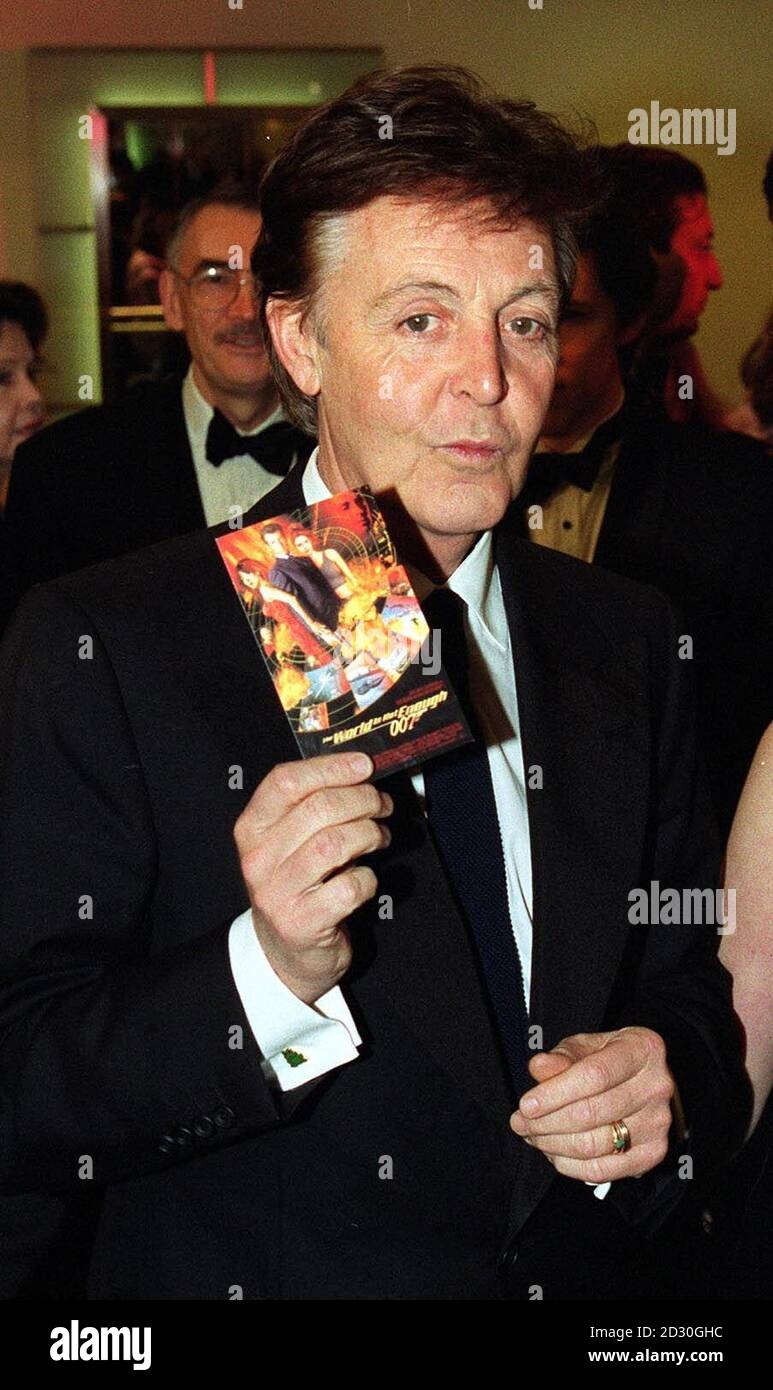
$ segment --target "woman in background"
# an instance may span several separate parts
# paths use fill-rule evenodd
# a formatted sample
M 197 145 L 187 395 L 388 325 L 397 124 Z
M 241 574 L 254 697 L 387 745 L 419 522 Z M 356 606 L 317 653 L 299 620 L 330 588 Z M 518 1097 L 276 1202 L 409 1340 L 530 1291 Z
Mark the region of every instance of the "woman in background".
M 0 281 L 0 516 L 4 511 L 13 460 L 17 447 L 44 423 L 43 399 L 37 384 L 40 367 L 39 352 L 48 327 L 47 313 L 42 300 L 34 289 L 20 282 Z
M 754 1091 L 754 1106 L 748 1137 L 754 1132 L 773 1086 L 773 727 L 771 723 L 762 739 L 749 772 L 734 820 L 728 845 L 725 878 L 725 890 L 736 890 L 737 930 L 722 937 L 720 958 L 733 977 L 733 1002 L 746 1034 L 746 1068 Z
M 735 930 L 721 937 L 720 959 L 733 978 L 733 1004 L 746 1038 L 746 1069 L 753 1092 L 753 1106 L 746 1143 L 709 1196 L 715 1257 L 709 1264 L 712 1280 L 708 1296 L 741 1299 L 772 1297 L 773 1292 L 773 1113 L 773 847 L 773 723 L 762 737 L 749 772 L 733 823 L 726 855 L 725 890 L 735 890 Z

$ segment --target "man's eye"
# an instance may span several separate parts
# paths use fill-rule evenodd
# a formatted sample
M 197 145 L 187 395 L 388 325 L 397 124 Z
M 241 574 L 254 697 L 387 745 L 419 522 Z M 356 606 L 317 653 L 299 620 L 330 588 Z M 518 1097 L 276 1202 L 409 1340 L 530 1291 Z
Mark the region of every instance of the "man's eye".
M 412 315 L 402 322 L 401 326 L 407 327 L 410 332 L 418 336 L 424 333 L 431 322 L 436 316 L 426 313 Z
M 547 336 L 548 330 L 544 324 L 534 318 L 523 316 L 510 320 L 510 325 L 515 336 L 539 341 Z
M 211 267 L 204 271 L 200 278 L 204 282 L 210 284 L 222 284 L 227 282 L 230 278 L 230 272 L 216 267 Z

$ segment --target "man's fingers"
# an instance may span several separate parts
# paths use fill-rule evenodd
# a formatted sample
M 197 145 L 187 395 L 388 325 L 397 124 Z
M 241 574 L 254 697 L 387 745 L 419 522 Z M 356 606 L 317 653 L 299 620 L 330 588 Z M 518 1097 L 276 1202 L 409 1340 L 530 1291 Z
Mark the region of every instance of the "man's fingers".
M 631 1152 L 635 1146 L 667 1137 L 671 1121 L 670 1109 L 667 1103 L 653 1101 L 634 1113 L 619 1109 L 612 1120 L 601 1122 L 597 1127 L 574 1131 L 570 1130 L 523 1136 L 530 1145 L 552 1158 L 557 1157 L 576 1159 L 586 1161 L 611 1155 L 619 1157 L 613 1150 L 613 1122 L 624 1118 L 631 1140 Z
M 352 861 L 386 846 L 390 842 L 391 834 L 387 826 L 372 819 L 360 819 L 339 825 L 327 826 L 316 832 L 284 863 L 282 873 L 286 874 L 295 897 L 320 885 L 336 869 L 347 865 Z
M 536 1081 L 540 1083 L 555 1075 L 562 1074 L 572 1063 L 572 1059 L 556 1052 L 549 1053 L 539 1053 L 530 1058 L 528 1064 L 529 1071 Z
M 284 873 L 284 863 L 307 841 L 316 833 L 327 828 L 366 818 L 377 820 L 389 816 L 394 808 L 392 798 L 368 781 L 354 786 L 336 787 L 327 786 L 311 794 L 283 817 L 281 827 L 281 846 L 278 866 L 274 851 L 270 855 L 272 861 L 271 868 L 277 865 Z M 257 868 L 261 859 L 261 844 L 259 840 L 255 853 Z M 268 849 L 272 846 L 269 832 L 263 837 Z
M 641 1073 L 608 1091 L 580 1098 L 570 1104 L 534 1117 L 526 1117 L 518 1110 L 512 1118 L 512 1128 L 524 1137 L 534 1137 L 592 1131 L 602 1125 L 610 1125 L 624 1117 L 633 1116 L 652 1103 L 669 1106 L 673 1085 L 667 1073 L 660 1080 Z
M 327 787 L 354 785 L 372 777 L 373 763 L 368 755 L 361 753 L 340 753 L 276 765 L 261 782 L 236 823 L 235 834 L 238 847 L 269 828 L 312 793 Z
M 576 1061 L 565 1071 L 544 1081 L 521 1097 L 519 1110 L 530 1119 L 547 1114 L 587 1097 L 601 1094 L 621 1084 L 644 1068 L 652 1058 L 658 1041 L 655 1033 L 645 1036 L 628 1032 Z M 661 1052 L 665 1055 L 665 1050 L 660 1041 Z
M 607 1155 L 585 1160 L 574 1158 L 549 1156 L 549 1160 L 557 1171 L 567 1177 L 596 1184 L 628 1177 L 638 1177 L 661 1163 L 666 1156 L 668 1149 L 667 1133 L 662 1136 L 652 1137 L 640 1144 L 633 1145 L 629 1151 L 624 1153 L 611 1153 L 611 1139 Z
M 313 912 L 319 930 L 323 933 L 336 927 L 376 894 L 378 883 L 376 875 L 369 866 L 357 865 L 330 878 L 323 884 L 309 891 L 303 900 Z

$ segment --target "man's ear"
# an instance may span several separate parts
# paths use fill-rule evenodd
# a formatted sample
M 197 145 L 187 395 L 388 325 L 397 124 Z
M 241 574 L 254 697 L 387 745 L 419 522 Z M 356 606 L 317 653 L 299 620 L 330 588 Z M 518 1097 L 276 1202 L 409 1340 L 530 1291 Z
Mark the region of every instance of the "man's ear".
M 176 331 L 184 331 L 184 323 L 181 311 L 177 279 L 171 271 L 165 268 L 161 272 L 159 279 L 159 295 L 166 323 L 172 329 Z
M 309 316 L 304 316 L 304 310 L 295 302 L 277 298 L 269 298 L 266 304 L 266 319 L 276 353 L 281 363 L 299 390 L 309 396 L 319 395 L 321 387 L 319 364 L 319 345 L 312 329 Z

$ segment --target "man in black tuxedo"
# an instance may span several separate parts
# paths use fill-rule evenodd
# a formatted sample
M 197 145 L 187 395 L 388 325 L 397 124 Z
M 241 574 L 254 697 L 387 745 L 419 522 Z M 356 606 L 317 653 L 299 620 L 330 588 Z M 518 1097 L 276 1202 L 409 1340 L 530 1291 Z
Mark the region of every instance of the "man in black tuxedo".
M 186 206 L 167 249 L 168 265 L 161 274 L 159 287 L 167 324 L 184 334 L 192 361 L 186 377 L 139 385 L 114 404 L 85 410 L 51 425 L 19 450 L 5 516 L 8 554 L 0 620 L 9 615 L 22 593 L 34 584 L 196 528 L 239 518 L 297 462 L 305 462 L 312 444 L 289 424 L 279 403 L 260 332 L 256 287 L 247 263 L 261 223 L 255 192 L 239 187 L 224 186 Z
M 624 385 L 627 362 L 647 313 L 655 275 L 646 248 L 614 196 L 604 212 L 584 234 L 573 293 L 562 320 L 555 390 L 521 502 L 524 531 L 533 541 L 662 589 L 682 613 L 683 657 L 695 666 L 700 741 L 709 772 L 715 811 L 725 838 L 755 749 L 773 713 L 773 571 L 770 564 L 773 523 L 773 476 L 763 448 L 742 435 L 671 423 L 661 409 Z
M 308 430 L 318 423 L 320 448 L 247 516 L 248 524 L 368 482 L 432 617 L 476 736 L 470 747 L 372 785 L 370 760 L 350 751 L 303 762 L 211 535 L 201 531 L 30 593 L 7 636 L 2 660 L 3 948 L 0 1067 L 8 1117 L 0 1158 L 4 1191 L 68 1202 L 92 1183 L 104 1196 L 87 1278 L 91 1297 L 468 1299 L 602 1296 L 635 1291 L 647 1240 L 680 1198 L 686 1169 L 716 1169 L 741 1140 L 747 1115 L 739 1044 L 714 925 L 643 923 L 630 910 L 638 889 L 709 887 L 717 858 L 669 607 L 655 592 L 518 541 L 512 511 L 553 385 L 557 317 L 573 273 L 573 230 L 593 195 L 574 141 L 530 104 L 496 100 L 460 69 L 420 68 L 372 75 L 308 118 L 263 183 L 263 231 L 254 256 L 273 363 L 289 412 Z M 378 135 L 385 114 L 396 138 Z

